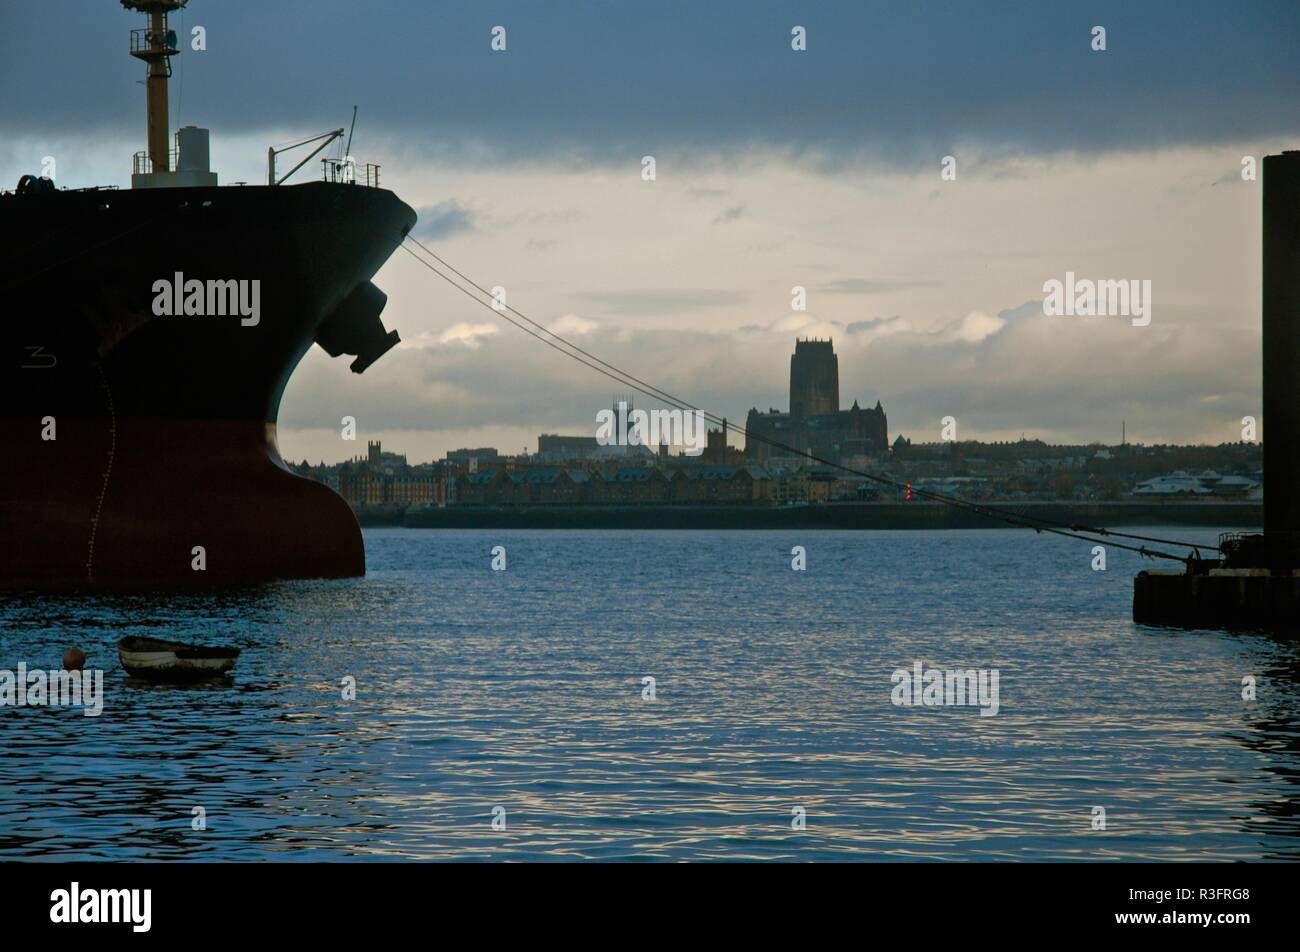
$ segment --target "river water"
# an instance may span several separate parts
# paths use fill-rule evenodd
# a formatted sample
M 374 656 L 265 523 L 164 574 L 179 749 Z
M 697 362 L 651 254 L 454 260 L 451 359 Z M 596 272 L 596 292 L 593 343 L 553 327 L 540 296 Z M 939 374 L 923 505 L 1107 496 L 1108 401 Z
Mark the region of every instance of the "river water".
M 1129 620 L 1135 556 L 1111 549 L 1100 572 L 1088 544 L 1015 530 L 858 532 L 438 531 L 367 529 L 369 573 L 365 579 L 287 583 L 206 595 L 0 596 L 0 669 L 56 667 L 64 647 L 78 644 L 104 673 L 103 713 L 91 718 L 75 707 L 0 707 L 0 858 L 255 860 L 386 859 L 1239 860 L 1300 858 L 1300 647 L 1277 636 L 1140 629 Z M 124 677 L 113 646 L 126 633 L 241 647 L 233 678 L 199 687 L 154 686 Z M 997 676 L 996 705 L 897 705 L 894 672 L 916 666 Z M 1178 529 L 1162 533 L 1212 541 L 1218 531 Z M 804 547 L 806 569 L 793 570 L 793 546 Z M 504 549 L 504 570 L 492 569 L 495 546 Z

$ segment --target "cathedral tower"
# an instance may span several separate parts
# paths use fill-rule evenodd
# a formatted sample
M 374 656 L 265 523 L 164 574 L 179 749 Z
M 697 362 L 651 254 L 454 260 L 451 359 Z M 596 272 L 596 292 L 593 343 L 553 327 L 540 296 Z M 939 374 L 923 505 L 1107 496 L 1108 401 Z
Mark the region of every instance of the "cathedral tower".
M 838 356 L 834 353 L 832 341 L 808 340 L 797 340 L 795 352 L 791 358 L 790 383 L 790 415 L 798 419 L 820 414 L 833 413 L 839 411 Z

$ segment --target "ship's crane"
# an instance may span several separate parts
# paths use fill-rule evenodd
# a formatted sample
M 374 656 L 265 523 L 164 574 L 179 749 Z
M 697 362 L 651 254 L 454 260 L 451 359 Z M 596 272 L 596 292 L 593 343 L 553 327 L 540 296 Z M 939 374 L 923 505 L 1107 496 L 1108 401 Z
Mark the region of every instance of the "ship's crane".
M 268 148 L 268 171 L 267 184 L 272 186 L 281 184 L 332 142 L 343 135 L 345 131 L 342 127 L 326 133 L 304 139 L 284 146 L 278 149 L 274 147 Z M 288 172 L 278 179 L 276 177 L 275 163 L 277 155 L 321 140 L 320 144 Z

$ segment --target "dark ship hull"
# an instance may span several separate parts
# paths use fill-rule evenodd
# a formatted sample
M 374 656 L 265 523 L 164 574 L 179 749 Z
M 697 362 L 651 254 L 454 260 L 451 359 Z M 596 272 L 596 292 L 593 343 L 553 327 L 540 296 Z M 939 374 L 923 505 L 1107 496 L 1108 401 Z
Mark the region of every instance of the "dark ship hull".
M 348 505 L 328 487 L 290 474 L 276 448 L 276 421 L 281 395 L 294 368 L 314 341 L 333 354 L 357 354 L 351 366 L 359 373 L 398 340 L 378 319 L 386 298 L 369 281 L 413 226 L 416 213 L 387 190 L 324 182 L 293 186 L 61 191 L 0 195 L 0 441 L 0 586 L 30 588 L 70 585 L 200 584 L 364 575 L 364 552 L 359 527 Z M 154 283 L 179 274 L 188 279 L 260 281 L 259 315 L 255 326 L 235 315 L 157 316 Z

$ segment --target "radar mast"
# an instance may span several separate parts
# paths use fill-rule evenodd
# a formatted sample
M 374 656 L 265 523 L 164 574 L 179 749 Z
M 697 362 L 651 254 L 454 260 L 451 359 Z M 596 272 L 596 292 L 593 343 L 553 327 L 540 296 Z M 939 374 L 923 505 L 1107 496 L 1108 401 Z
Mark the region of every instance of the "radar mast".
M 171 75 L 170 57 L 178 52 L 176 33 L 168 28 L 168 17 L 171 12 L 185 7 L 189 0 L 119 0 L 124 8 L 146 14 L 149 18 L 149 27 L 131 31 L 130 54 L 147 63 L 148 158 L 151 168 L 135 170 L 139 172 L 171 172 L 168 88 L 168 80 Z

